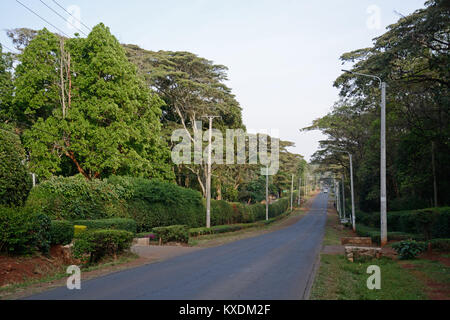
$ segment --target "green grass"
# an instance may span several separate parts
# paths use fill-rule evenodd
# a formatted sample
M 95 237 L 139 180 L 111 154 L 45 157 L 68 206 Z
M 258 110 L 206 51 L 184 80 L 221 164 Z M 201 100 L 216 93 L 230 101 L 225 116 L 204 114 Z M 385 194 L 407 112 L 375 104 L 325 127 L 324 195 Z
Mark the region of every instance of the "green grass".
M 385 258 L 364 263 L 352 263 L 346 260 L 343 255 L 329 255 L 321 254 L 321 265 L 311 292 L 310 299 L 315 300 L 419 300 L 426 299 L 425 289 L 425 285 L 404 269 L 395 261 Z M 366 272 L 369 265 L 378 265 L 381 270 L 381 290 L 369 290 L 366 284 L 369 276 Z
M 414 260 L 406 260 L 401 262 L 402 264 L 406 263 L 407 264 L 414 265 L 414 269 L 415 269 L 423 274 L 428 278 L 434 282 L 450 286 L 450 267 L 447 266 L 438 261 L 423 259 L 416 259 Z
M 333 216 L 328 215 L 327 219 L 327 223 L 324 237 L 323 241 L 323 245 L 327 246 L 336 245 L 341 245 L 341 239 L 342 237 L 351 236 L 352 232 L 346 229 L 341 230 L 334 227 L 339 225 L 337 215 L 331 215 Z

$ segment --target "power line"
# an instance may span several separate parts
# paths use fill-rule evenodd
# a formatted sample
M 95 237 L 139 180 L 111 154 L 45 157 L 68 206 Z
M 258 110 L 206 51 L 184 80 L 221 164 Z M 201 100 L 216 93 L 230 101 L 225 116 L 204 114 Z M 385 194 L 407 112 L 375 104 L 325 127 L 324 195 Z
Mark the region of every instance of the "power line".
M 71 16 L 77 21 L 79 22 L 86 28 L 90 31 L 91 31 L 91 28 L 87 26 L 79 19 L 74 16 L 58 3 L 57 1 L 53 0 L 52 0 L 55 4 L 65 11 L 65 12 Z
M 34 11 L 24 4 L 18 0 L 16 0 L 16 1 L 28 10 L 51 26 L 56 29 L 68 38 L 70 38 L 67 34 L 57 27 L 44 18 L 42 17 Z
M 40 2 L 46 6 L 46 7 L 52 11 L 62 19 L 66 22 L 73 26 L 76 29 L 82 33 L 86 36 L 88 36 L 87 34 L 73 24 L 66 20 L 68 19 L 65 18 L 55 10 L 45 3 L 44 1 L 40 0 Z
M 4 48 L 8 49 L 8 50 L 12 52 L 10 53 L 15 53 L 12 51 L 15 51 L 2 43 L 0 43 L 0 45 Z

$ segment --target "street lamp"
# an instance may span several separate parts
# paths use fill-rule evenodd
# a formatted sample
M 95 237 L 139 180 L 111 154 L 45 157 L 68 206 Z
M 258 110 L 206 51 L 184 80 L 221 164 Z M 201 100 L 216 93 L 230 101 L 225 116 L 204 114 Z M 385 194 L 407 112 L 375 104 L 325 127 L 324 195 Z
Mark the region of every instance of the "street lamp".
M 381 90 L 381 133 L 380 142 L 381 148 L 380 153 L 380 185 L 380 205 L 381 227 L 381 246 L 387 245 L 387 202 L 386 179 L 386 83 L 382 81 L 380 77 L 375 76 L 346 70 L 341 71 L 356 75 L 368 77 L 378 80 L 380 84 Z
M 354 195 L 354 189 L 353 174 L 352 155 L 350 152 L 342 150 L 330 149 L 331 150 L 337 152 L 347 153 L 349 157 L 350 164 L 350 168 L 351 186 L 351 192 L 352 212 L 352 225 L 353 231 L 356 231 L 356 223 L 355 214 Z

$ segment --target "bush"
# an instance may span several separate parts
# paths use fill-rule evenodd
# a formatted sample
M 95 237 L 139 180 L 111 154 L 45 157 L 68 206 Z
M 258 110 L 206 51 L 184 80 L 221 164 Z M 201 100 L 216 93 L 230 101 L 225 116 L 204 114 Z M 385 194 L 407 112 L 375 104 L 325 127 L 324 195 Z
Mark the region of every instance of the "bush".
M 402 241 L 399 243 L 397 243 L 392 246 L 396 251 L 399 255 L 400 259 L 405 260 L 412 259 L 416 258 L 419 254 L 425 251 L 426 247 L 424 243 L 413 241 L 415 240 L 410 240 L 408 241 Z
M 50 241 L 50 220 L 45 215 L 21 208 L 0 207 L 0 252 L 4 252 L 12 254 L 16 254 L 29 253 L 33 252 L 36 248 L 42 250 L 45 254 L 48 250 Z
M 432 249 L 433 249 L 444 252 L 450 252 L 450 239 L 433 239 L 429 242 L 431 242 L 431 245 Z
M 288 198 L 282 198 L 269 205 L 269 218 L 272 218 L 282 214 L 288 210 L 290 203 Z M 265 211 L 264 214 L 265 216 Z
M 108 229 L 123 230 L 131 232 L 134 234 L 136 233 L 137 226 L 136 222 L 132 219 L 116 218 L 110 218 L 112 219 L 89 220 L 75 220 L 72 224 L 86 226 L 89 230 L 98 229 Z
M 233 206 L 229 203 L 225 201 L 221 200 L 216 200 L 212 199 L 211 202 L 211 225 L 218 225 L 231 224 L 234 222 L 233 219 L 235 216 L 235 211 L 233 210 Z
M 19 206 L 23 204 L 32 186 L 31 176 L 23 163 L 25 159 L 25 152 L 20 141 L 19 136 L 13 133 L 12 128 L 1 125 L 0 130 L 0 205 L 15 206 Z
M 52 219 L 59 220 L 98 219 L 112 217 L 128 217 L 124 203 L 119 197 L 119 191 L 113 186 L 104 181 L 98 180 L 89 181 L 81 175 L 77 175 L 72 177 L 52 177 L 51 179 L 41 183 L 32 189 L 26 203 L 26 207 L 37 208 Z
M 65 245 L 70 244 L 74 236 L 74 227 L 72 223 L 67 221 L 61 221 L 53 220 L 52 222 L 51 220 L 50 235 L 51 245 Z
M 94 230 L 83 232 L 76 240 L 73 247 L 73 253 L 76 258 L 82 259 L 87 256 L 89 263 L 97 262 L 103 257 L 111 255 L 115 255 L 131 247 L 133 236 L 131 232 L 120 230 Z
M 83 233 L 87 231 L 87 227 L 83 225 L 74 225 L 74 237 L 77 238 Z
M 450 208 L 448 207 L 424 209 L 409 211 L 402 211 L 388 212 L 387 217 L 388 232 L 400 232 L 410 234 L 418 234 L 422 238 L 450 238 Z M 365 226 L 378 229 L 380 226 L 380 220 L 379 213 L 369 213 L 357 212 L 356 217 L 357 223 L 365 225 Z
M 184 225 L 173 225 L 175 226 L 162 227 L 158 227 L 153 229 L 153 232 L 156 238 L 157 239 L 161 239 L 161 243 L 173 242 L 188 243 L 189 240 L 189 236 L 188 227 Z
M 205 222 L 205 207 L 203 201 L 202 196 L 199 192 L 189 189 L 180 187 L 175 184 L 141 178 L 123 177 L 114 176 L 108 179 L 108 182 L 116 187 L 119 191 L 120 197 L 126 201 L 129 214 L 137 223 L 137 232 L 150 232 L 154 227 L 158 227 L 176 225 L 186 225 L 190 227 L 199 227 Z

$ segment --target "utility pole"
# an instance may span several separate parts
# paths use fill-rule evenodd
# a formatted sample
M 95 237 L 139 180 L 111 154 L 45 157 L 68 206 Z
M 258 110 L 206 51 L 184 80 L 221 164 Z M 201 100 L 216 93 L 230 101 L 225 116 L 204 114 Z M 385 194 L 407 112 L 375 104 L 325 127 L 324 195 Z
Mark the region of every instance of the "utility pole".
M 380 174 L 381 176 L 380 199 L 381 231 L 381 248 L 387 244 L 387 201 L 386 178 L 386 83 L 382 81 L 381 86 L 382 95 L 381 100 L 381 170 Z
M 435 153 L 435 143 L 436 142 L 432 141 L 432 163 L 433 179 L 434 203 L 434 207 L 438 207 L 438 196 L 437 185 L 436 172 Z
M 301 204 L 301 175 L 299 175 L 299 188 L 298 201 L 298 205 L 300 208 Z
M 267 165 L 266 170 L 266 221 L 269 220 L 269 172 L 268 174 L 269 170 Z
M 349 153 L 350 163 L 350 167 L 351 185 L 351 193 L 352 211 L 352 225 L 353 231 L 356 231 L 356 222 L 355 213 L 354 194 L 354 190 L 353 173 L 352 156 L 353 155 Z
M 212 227 L 210 222 L 211 218 L 210 210 L 211 200 L 211 179 L 212 171 L 211 173 L 212 151 L 212 123 L 214 118 L 218 118 L 218 116 L 206 116 L 209 120 L 209 135 L 208 139 L 209 143 L 208 148 L 207 174 L 206 187 L 206 195 L 207 197 L 206 202 L 207 206 L 206 211 L 207 209 L 206 218 L 206 227 L 208 228 Z
M 381 243 L 381 248 L 387 244 L 387 201 L 386 178 L 386 83 L 382 81 L 380 77 L 346 70 L 341 70 L 351 74 L 368 77 L 378 80 L 380 84 L 381 92 L 381 108 L 380 149 L 380 215 L 381 229 L 380 227 Z
M 342 198 L 343 214 L 343 218 L 344 222 L 347 222 L 346 216 L 345 199 L 345 189 L 344 180 L 344 176 L 342 173 Z
M 294 178 L 294 174 L 292 174 L 291 185 L 291 212 L 293 209 L 293 194 Z

